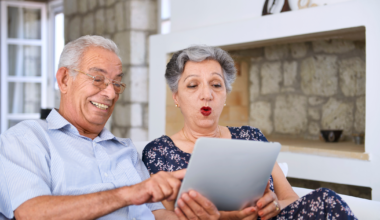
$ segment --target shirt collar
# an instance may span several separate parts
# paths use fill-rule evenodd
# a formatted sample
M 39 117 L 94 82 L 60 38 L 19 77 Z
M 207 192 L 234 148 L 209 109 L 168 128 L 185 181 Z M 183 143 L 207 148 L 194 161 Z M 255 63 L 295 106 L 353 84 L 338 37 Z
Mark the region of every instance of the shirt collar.
M 52 109 L 52 111 L 51 111 L 46 119 L 48 125 L 48 129 L 60 129 L 66 126 L 67 126 L 71 125 L 73 127 L 66 119 L 60 115 L 56 109 Z
M 115 138 L 117 141 L 117 139 L 108 129 L 104 128 L 103 128 L 99 135 L 93 140 L 95 140 L 99 138 L 99 141 L 110 140 Z
M 50 129 L 57 130 L 65 127 L 73 133 L 80 135 L 76 127 L 74 126 L 63 117 L 62 117 L 56 109 L 52 109 L 52 110 L 46 119 L 48 125 L 48 129 Z M 104 128 L 103 128 L 99 135 L 93 140 L 98 142 L 108 140 L 115 139 L 119 142 L 125 145 L 129 142 L 124 139 L 120 138 L 116 138 L 108 129 Z

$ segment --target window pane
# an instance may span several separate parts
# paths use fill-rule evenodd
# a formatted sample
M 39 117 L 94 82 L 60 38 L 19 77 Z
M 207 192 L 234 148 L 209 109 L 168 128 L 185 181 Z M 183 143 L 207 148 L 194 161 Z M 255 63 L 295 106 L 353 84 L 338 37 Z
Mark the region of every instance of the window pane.
M 23 45 L 25 46 L 17 45 L 8 45 L 8 76 L 41 76 L 41 46 L 33 46 Z
M 14 82 L 10 82 L 8 89 L 8 100 L 9 104 L 8 108 L 10 113 L 40 113 L 41 103 L 41 83 L 32 83 Z
M 20 32 L 19 21 L 20 23 L 19 16 L 19 8 L 15 7 L 8 7 L 7 13 L 8 17 L 7 23 L 8 29 L 8 38 L 19 38 Z
M 41 39 L 41 10 L 39 9 L 28 9 L 24 8 L 23 11 L 24 31 L 24 38 L 27 39 Z
M 8 123 L 8 128 L 9 128 L 17 124 L 23 120 L 9 120 Z
M 168 21 L 163 21 L 161 24 L 161 34 L 165 34 L 170 33 L 170 28 L 171 24 L 170 20 L 166 20 Z
M 161 20 L 169 19 L 170 17 L 170 0 L 161 0 Z
M 41 39 L 41 9 L 32 9 L 13 7 L 8 7 L 7 15 L 8 17 L 8 38 L 14 38 L 35 39 Z
M 56 14 L 55 19 L 55 30 L 54 34 L 55 38 L 55 49 L 54 47 L 55 55 L 55 69 L 54 73 L 56 73 L 58 69 L 59 59 L 61 54 L 63 50 L 64 44 L 64 14 L 62 13 L 58 13 L 60 14 Z

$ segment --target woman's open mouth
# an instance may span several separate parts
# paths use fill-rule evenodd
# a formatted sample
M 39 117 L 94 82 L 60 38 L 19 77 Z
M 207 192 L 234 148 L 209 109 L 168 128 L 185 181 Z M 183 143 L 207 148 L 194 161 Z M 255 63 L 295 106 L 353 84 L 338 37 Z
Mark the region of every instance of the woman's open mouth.
M 205 116 L 209 116 L 212 112 L 212 108 L 210 107 L 205 107 L 205 106 L 201 108 L 201 114 Z

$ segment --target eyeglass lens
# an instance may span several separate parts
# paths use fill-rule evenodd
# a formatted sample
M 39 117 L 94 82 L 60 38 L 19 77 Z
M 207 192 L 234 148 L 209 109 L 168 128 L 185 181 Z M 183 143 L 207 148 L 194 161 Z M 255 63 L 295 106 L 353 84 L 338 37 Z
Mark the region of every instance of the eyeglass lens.
M 96 72 L 91 72 L 90 74 L 94 76 L 93 85 L 94 85 L 102 89 L 104 89 L 109 85 L 105 83 L 105 77 Z M 113 84 L 113 87 L 116 93 L 120 94 L 124 91 L 125 87 L 124 85 L 119 82 L 113 80 L 109 82 Z

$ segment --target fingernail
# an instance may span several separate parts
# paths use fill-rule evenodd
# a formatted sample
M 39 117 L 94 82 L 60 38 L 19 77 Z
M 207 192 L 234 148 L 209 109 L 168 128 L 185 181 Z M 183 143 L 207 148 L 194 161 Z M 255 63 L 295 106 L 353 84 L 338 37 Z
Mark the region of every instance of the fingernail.
M 257 205 L 260 209 L 262 205 L 262 204 L 260 201 L 258 204 L 257 202 Z
M 190 193 L 189 193 L 191 197 L 195 198 L 197 195 L 198 194 L 194 191 L 190 191 Z
M 251 207 L 250 212 L 255 212 L 255 210 L 256 209 L 252 208 Z
M 190 199 L 190 198 L 187 194 L 183 194 L 182 197 L 184 200 L 189 201 Z
M 261 217 L 263 215 L 263 211 L 260 211 L 259 214 Z
M 179 209 L 177 208 L 176 207 L 174 211 L 176 212 L 174 213 L 180 214 Z
M 183 206 L 184 204 L 182 200 L 178 200 L 178 202 L 177 202 L 179 206 Z M 177 209 L 178 209 L 178 208 L 177 207 Z

